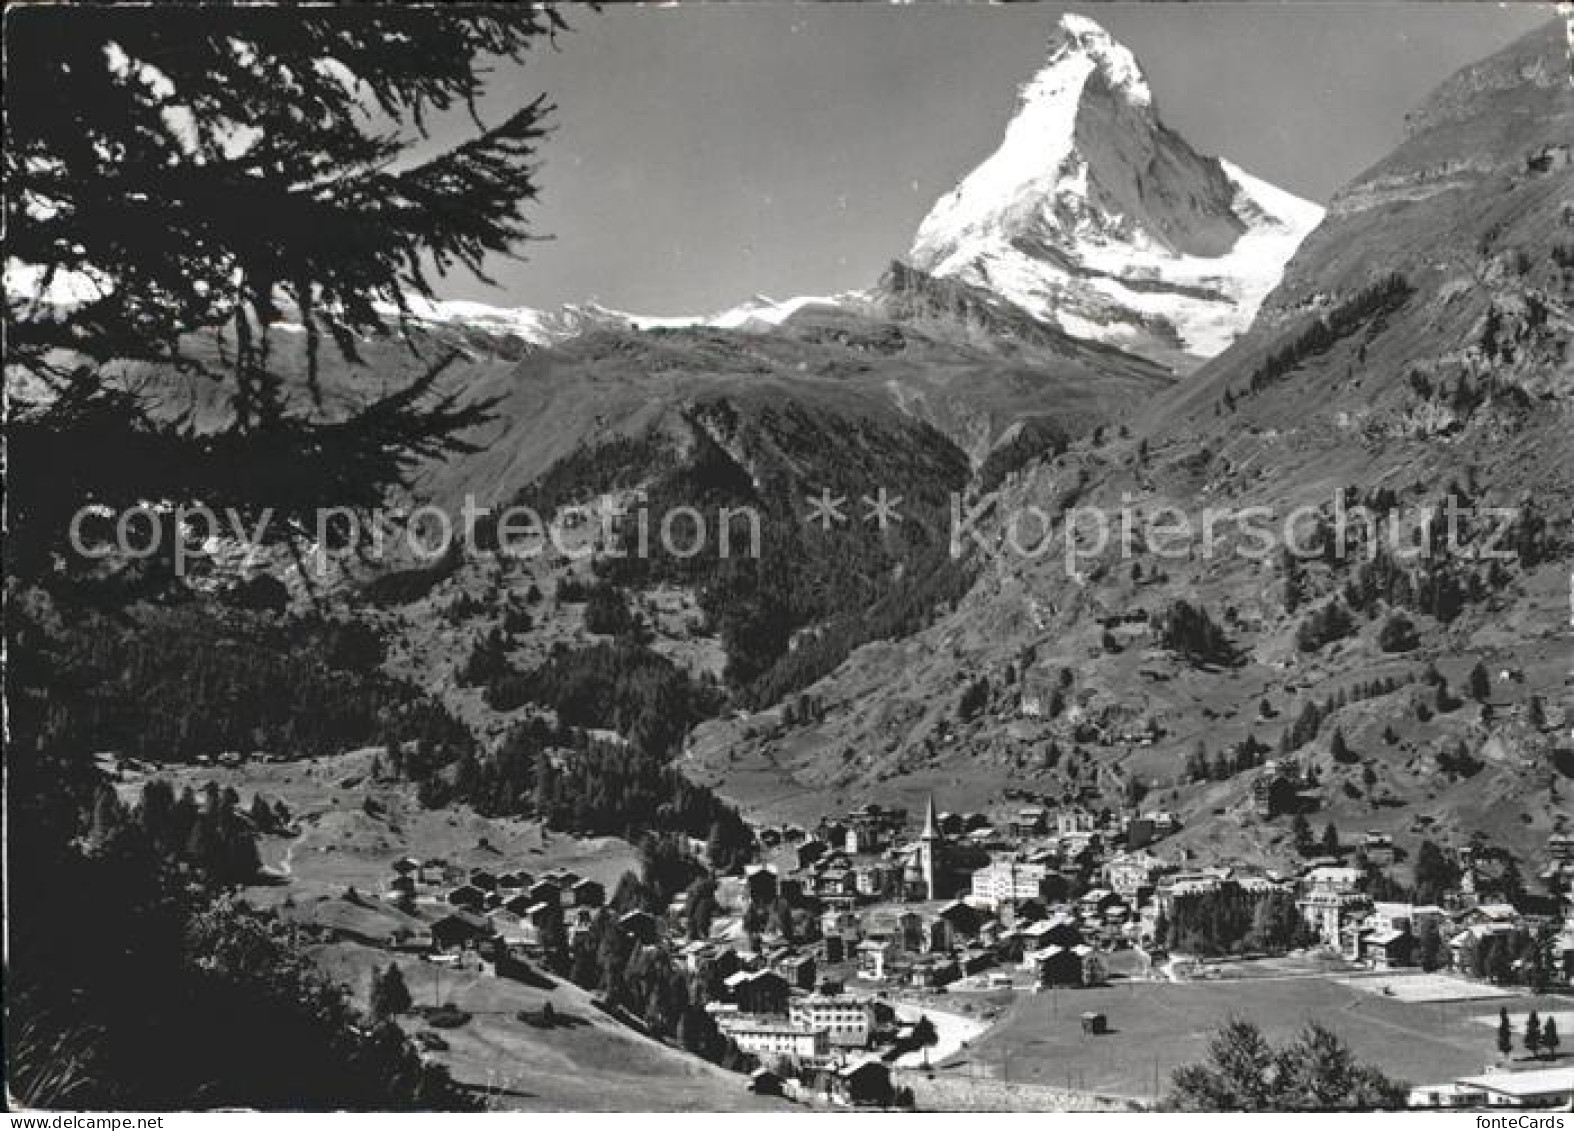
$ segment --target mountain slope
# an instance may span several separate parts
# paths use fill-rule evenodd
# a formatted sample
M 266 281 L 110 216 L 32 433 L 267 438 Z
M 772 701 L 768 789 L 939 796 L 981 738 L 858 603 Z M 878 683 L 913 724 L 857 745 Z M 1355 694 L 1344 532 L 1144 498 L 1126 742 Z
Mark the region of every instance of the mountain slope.
M 1153 402 L 1126 440 L 1082 441 L 1007 478 L 991 518 L 976 524 L 983 576 L 954 612 L 908 642 L 866 647 L 811 691 L 825 711 L 809 726 L 771 715 L 703 727 L 691 747 L 696 771 L 766 811 L 808 811 L 832 798 L 916 799 L 932 787 L 954 806 L 1001 805 L 1005 788 L 1115 808 L 1136 798 L 1178 812 L 1190 827 L 1164 852 L 1284 865 L 1294 860 L 1285 819 L 1264 823 L 1250 804 L 1254 766 L 1277 752 L 1317 771 L 1315 823 L 1391 832 L 1410 851 L 1422 835 L 1459 845 L 1478 832 L 1537 863 L 1548 833 L 1565 821 L 1574 757 L 1558 719 L 1571 719 L 1567 590 L 1574 505 L 1574 215 L 1568 151 L 1574 111 L 1565 28 L 1556 23 L 1452 78 L 1416 112 L 1405 143 L 1338 194 L 1327 223 L 1302 246 L 1248 333 L 1221 356 Z M 1256 553 L 1232 513 L 1264 507 L 1280 540 L 1284 521 L 1305 506 L 1295 534 L 1312 553 L 1290 567 L 1278 552 Z M 1458 528 L 1462 551 L 1415 556 L 1417 532 L 1449 500 L 1478 510 Z M 1111 526 L 1106 551 L 1065 551 L 1069 507 L 1097 507 Z M 1047 553 L 995 552 L 1033 506 L 1056 520 Z M 1362 504 L 1399 532 L 1375 545 L 1353 533 L 1340 554 L 1335 515 Z M 1177 603 L 1201 610 L 1235 655 L 1204 656 Z M 1173 507 L 1191 524 L 1189 538 L 1145 539 L 1147 518 L 1173 519 Z M 1492 676 L 1481 701 L 1464 691 L 1477 662 Z M 1205 508 L 1221 516 L 1210 553 L 1200 530 Z M 1128 511 L 1136 528 L 1130 553 L 1120 551 L 1120 523 Z M 1483 556 L 1494 543 L 1513 550 L 1503 562 Z M 1038 538 L 1031 523 L 1016 535 L 1031 548 Z M 1297 728 L 1311 705 L 1322 717 Z M 1199 745 L 1208 769 L 1193 773 Z
M 1023 88 L 999 148 L 936 204 L 921 224 L 908 258 L 917 269 L 984 287 L 1073 335 L 1109 343 L 1183 370 L 1222 350 L 1249 322 L 1291 252 L 1321 218 L 1321 209 L 1250 176 L 1227 162 L 1200 155 L 1161 122 L 1147 81 L 1133 55 L 1090 19 L 1066 14 L 1050 37 L 1046 65 Z

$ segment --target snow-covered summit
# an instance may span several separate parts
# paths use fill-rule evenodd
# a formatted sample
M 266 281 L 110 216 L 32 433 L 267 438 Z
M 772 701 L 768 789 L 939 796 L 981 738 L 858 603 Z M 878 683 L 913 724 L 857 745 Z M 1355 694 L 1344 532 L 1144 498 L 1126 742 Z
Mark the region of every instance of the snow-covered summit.
M 612 327 L 642 330 L 700 327 L 750 331 L 774 328 L 804 307 L 816 305 L 840 305 L 861 300 L 862 291 L 824 296 L 798 296 L 780 301 L 760 294 L 743 303 L 715 313 L 696 315 L 641 315 L 609 308 L 594 302 L 567 304 L 552 311 L 525 307 L 498 307 L 464 300 L 411 301 L 411 314 L 419 320 L 439 324 L 460 324 L 485 331 L 516 336 L 532 344 L 548 345 L 574 338 L 594 329 Z
M 986 288 L 1072 335 L 1102 341 L 1183 369 L 1222 350 L 1248 325 L 1301 240 L 1321 219 L 1323 210 L 1217 159 L 1200 155 L 1161 122 L 1146 78 L 1133 54 L 1089 18 L 1064 15 L 1049 38 L 1046 63 L 1022 88 L 999 148 L 935 204 L 920 226 L 908 258 L 919 270 Z

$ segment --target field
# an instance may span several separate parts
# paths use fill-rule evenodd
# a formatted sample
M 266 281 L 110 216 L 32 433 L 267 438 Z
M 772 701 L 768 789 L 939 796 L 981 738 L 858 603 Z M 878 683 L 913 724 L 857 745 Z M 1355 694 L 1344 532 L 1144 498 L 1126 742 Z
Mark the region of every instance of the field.
M 411 917 L 381 898 L 393 860 L 407 853 L 423 859 L 441 858 L 458 868 L 523 869 L 536 875 L 560 866 L 601 881 L 611 890 L 624 871 L 639 868 L 633 847 L 615 838 L 580 839 L 552 833 L 533 821 L 485 818 L 462 806 L 423 810 L 404 783 L 370 780 L 374 751 L 364 750 L 331 757 L 284 763 L 253 761 L 236 766 L 165 766 L 155 771 L 176 785 L 201 790 L 208 781 L 237 790 L 245 807 L 256 793 L 288 805 L 299 836 L 265 836 L 258 847 L 272 880 L 246 889 L 246 898 L 300 924 L 332 929 L 343 937 L 380 941 L 401 928 L 419 929 L 447 908 L 423 901 Z M 485 1096 L 489 1107 L 513 1110 L 645 1111 L 757 1111 L 783 1108 L 783 1102 L 751 1096 L 743 1078 L 645 1036 L 598 1011 L 581 988 L 555 979 L 533 985 L 437 965 L 350 941 L 316 945 L 313 956 L 329 978 L 348 986 L 364 1006 L 373 967 L 398 962 L 418 1008 L 451 1002 L 474 1016 L 463 1026 L 437 1033 L 450 1047 L 431 1054 L 448 1066 L 456 1080 Z M 560 1020 L 548 1028 L 519 1020 L 521 1010 L 534 1014 L 549 1000 Z M 139 794 L 145 776 L 134 770 L 122 773 L 118 788 L 128 800 Z M 415 1013 L 399 1020 L 412 1034 L 429 1028 Z
M 552 978 L 544 985 L 528 985 L 470 970 L 456 970 L 409 958 L 397 960 L 417 1007 L 450 1002 L 473 1016 L 458 1028 L 434 1030 L 450 1047 L 431 1055 L 448 1066 L 457 1081 L 485 1094 L 489 1107 L 505 1110 L 562 1111 L 760 1111 L 785 1109 L 784 1102 L 750 1095 L 745 1078 L 641 1036 L 597 1011 L 585 990 Z M 319 947 L 315 957 L 329 976 L 350 986 L 364 1005 L 372 967 L 386 965 L 390 957 L 378 950 L 349 943 Z M 557 1019 L 549 1029 L 519 1019 L 521 1010 L 535 1015 L 545 1002 L 551 1002 Z M 416 1014 L 406 1014 L 400 1022 L 411 1033 L 427 1030 Z
M 1376 1064 L 1390 1075 L 1414 1084 L 1439 1082 L 1481 1070 L 1496 1058 L 1493 1033 L 1478 1022 L 1483 1013 L 1496 1017 L 1497 1003 L 1476 1001 L 1413 1003 L 1369 992 L 1328 976 L 1302 976 L 1201 983 L 1126 982 L 1098 988 L 1019 995 L 1008 1017 L 941 1069 L 956 1075 L 978 1074 L 1146 1100 L 1165 1090 L 1174 1068 L 1204 1059 L 1209 1035 L 1226 1019 L 1236 1016 L 1259 1024 L 1271 1041 L 1287 1040 L 1306 1021 L 1320 1020 L 1346 1040 L 1358 1057 Z M 1515 995 L 1510 1012 L 1567 1010 L 1570 999 Z M 1105 1012 L 1112 1032 L 1102 1036 L 1083 1036 L 1079 1018 L 1083 1011 Z
M 1370 976 L 1342 980 L 1345 985 L 1370 993 L 1379 993 L 1409 1003 L 1453 1002 L 1517 996 L 1515 989 L 1474 982 L 1442 974 L 1407 973 L 1374 977 Z
M 277 763 L 253 761 L 237 766 L 163 766 L 155 772 L 179 790 L 189 785 L 200 792 L 208 781 L 237 790 L 244 808 L 258 792 L 270 801 L 284 800 L 299 836 L 262 836 L 259 846 L 264 866 L 281 882 L 249 889 L 254 901 L 267 905 L 288 894 L 294 902 L 342 895 L 352 886 L 365 896 L 378 896 L 391 877 L 390 864 L 403 855 L 444 860 L 457 868 L 518 869 L 537 875 L 561 866 L 601 882 L 611 892 L 624 871 L 639 869 L 634 847 L 617 838 L 580 838 L 554 833 L 532 820 L 483 817 L 460 804 L 436 811 L 420 807 L 407 783 L 371 779 L 376 750 L 359 750 L 336 756 Z M 132 801 L 141 790 L 143 775 L 127 771 L 118 785 L 123 797 Z

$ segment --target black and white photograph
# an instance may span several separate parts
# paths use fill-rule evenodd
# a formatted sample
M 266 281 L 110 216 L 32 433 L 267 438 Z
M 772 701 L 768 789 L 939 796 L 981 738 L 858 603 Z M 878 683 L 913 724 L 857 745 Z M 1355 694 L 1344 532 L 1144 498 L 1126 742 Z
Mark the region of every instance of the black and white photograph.
M 4 7 L 4 1076 L 10 1126 L 152 1131 L 263 1113 L 417 1113 L 437 1125 L 484 1113 L 589 1114 L 1049 1113 L 1077 1122 L 1218 1112 L 1432 1112 L 1459 1127 L 1561 1128 L 1574 1108 L 1574 4 L 1237 2 L 79 3 L 37 1 Z

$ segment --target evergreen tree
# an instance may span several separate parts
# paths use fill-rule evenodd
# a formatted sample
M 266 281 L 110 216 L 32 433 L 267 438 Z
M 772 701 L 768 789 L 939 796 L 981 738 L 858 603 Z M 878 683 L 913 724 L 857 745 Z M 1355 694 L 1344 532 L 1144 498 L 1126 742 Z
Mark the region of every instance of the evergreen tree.
M 1292 822 L 1291 830 L 1293 843 L 1297 853 L 1303 856 L 1310 855 L 1315 844 L 1310 826 L 1304 814 L 1297 813 Z
M 1541 1022 L 1536 1011 L 1532 1010 L 1529 1014 L 1526 1023 L 1523 1042 L 1525 1048 L 1533 1058 L 1539 1058 L 1542 1042 Z
M 1321 846 L 1324 853 L 1328 855 L 1336 856 L 1340 855 L 1341 847 L 1337 829 L 1333 822 L 1329 822 L 1325 827 L 1322 837 Z
M 451 354 L 396 390 L 336 420 L 321 411 L 322 339 L 352 364 L 363 359 L 360 342 L 401 329 L 412 297 L 431 298 L 434 276 L 462 268 L 481 275 L 488 255 L 509 253 L 530 235 L 524 212 L 536 196 L 534 158 L 549 107 L 537 98 L 461 144 L 434 152 L 425 130 L 432 114 L 477 106 L 488 59 L 522 60 L 531 46 L 563 25 L 555 8 L 316 8 L 210 7 L 141 10 L 38 5 L 8 19 L 5 63 L 12 102 L 5 153 L 7 253 L 37 285 L 35 293 L 7 301 L 8 360 L 48 393 L 14 400 L 8 430 L 11 504 L 8 570 L 36 577 L 63 543 L 70 518 L 85 500 L 121 509 L 149 500 L 227 507 L 252 520 L 271 507 L 273 539 L 313 526 L 322 507 L 373 508 L 425 458 L 465 449 L 459 433 L 487 419 L 489 407 L 434 390 Z M 140 396 L 107 378 L 129 362 L 171 367 L 219 381 L 231 418 L 208 435 L 154 414 Z M 274 328 L 287 320 L 303 327 L 304 389 L 291 387 Z M 44 287 L 66 284 L 85 295 L 64 319 Z M 223 334 L 217 363 L 192 348 L 203 333 Z
M 1478 702 L 1485 701 L 1490 693 L 1490 679 L 1484 665 L 1478 661 L 1470 671 L 1468 679 L 1468 688 L 1470 696 Z
M 1559 1035 L 1554 1017 L 1549 1016 L 1546 1020 L 1542 1029 L 1540 1046 L 1546 1050 L 1549 1059 L 1556 1060 L 1560 1043 Z
M 386 970 L 372 970 L 369 1000 L 370 1011 L 374 1020 L 383 1021 L 410 1010 L 413 1004 L 412 998 L 399 967 L 391 962 Z

